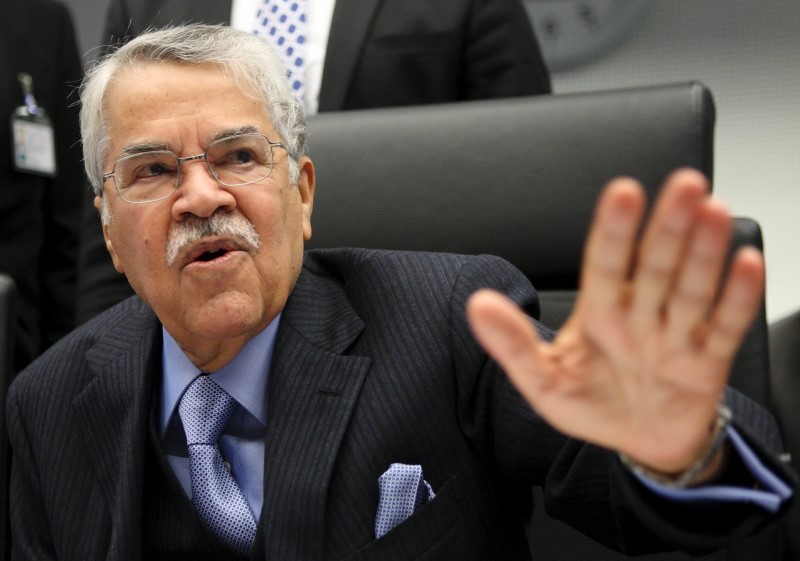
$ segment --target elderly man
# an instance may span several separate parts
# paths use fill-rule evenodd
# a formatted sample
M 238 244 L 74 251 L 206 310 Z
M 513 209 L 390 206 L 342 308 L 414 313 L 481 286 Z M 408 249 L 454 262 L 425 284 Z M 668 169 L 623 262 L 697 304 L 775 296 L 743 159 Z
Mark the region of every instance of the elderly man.
M 727 211 L 707 196 L 704 178 L 685 169 L 669 179 L 639 246 L 634 242 L 643 210 L 641 189 L 630 179 L 614 180 L 602 197 L 587 248 L 581 296 L 573 315 L 557 336 L 519 310 L 535 303 L 536 294 L 521 274 L 497 258 L 345 249 L 303 253 L 304 240 L 310 239 L 315 174 L 306 152 L 302 111 L 288 89 L 280 62 L 263 42 L 227 27 L 191 26 L 143 34 L 94 67 L 82 88 L 82 127 L 87 170 L 95 187 L 108 251 L 137 294 L 74 332 L 19 376 L 8 396 L 8 416 L 14 455 L 11 489 L 14 559 L 27 559 L 527 559 L 529 555 L 522 524 L 531 485 L 544 484 L 552 512 L 613 547 L 632 552 L 675 546 L 696 550 L 719 546 L 770 521 L 792 495 L 789 476 L 762 442 L 775 441 L 768 416 L 723 386 L 735 351 L 755 311 L 763 288 L 763 261 L 754 250 L 739 253 L 726 280 L 721 280 L 729 223 Z

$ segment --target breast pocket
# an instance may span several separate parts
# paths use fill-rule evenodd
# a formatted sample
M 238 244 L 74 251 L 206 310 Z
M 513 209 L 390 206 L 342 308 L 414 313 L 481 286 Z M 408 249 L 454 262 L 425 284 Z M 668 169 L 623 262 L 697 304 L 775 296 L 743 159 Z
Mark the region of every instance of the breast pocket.
M 461 552 L 465 543 L 469 543 L 468 534 L 463 519 L 466 513 L 464 495 L 465 490 L 462 479 L 457 475 L 449 479 L 436 493 L 435 498 L 421 507 L 412 515 L 381 538 L 374 541 L 352 555 L 347 557 L 345 561 L 364 561 L 369 560 L 392 561 L 470 559 L 469 551 Z

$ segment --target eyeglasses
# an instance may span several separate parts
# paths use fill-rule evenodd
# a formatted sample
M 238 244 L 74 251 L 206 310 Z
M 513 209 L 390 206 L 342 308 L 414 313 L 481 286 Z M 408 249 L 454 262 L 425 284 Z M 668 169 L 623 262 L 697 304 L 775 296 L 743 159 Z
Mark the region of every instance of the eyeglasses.
M 182 163 L 202 159 L 206 161 L 209 172 L 221 185 L 230 187 L 251 184 L 268 178 L 275 166 L 272 148 L 286 148 L 283 144 L 271 141 L 261 134 L 252 133 L 231 136 L 219 139 L 210 143 L 205 153 L 193 156 L 179 157 L 169 150 L 153 150 L 122 157 L 116 161 L 113 170 L 103 175 L 103 182 L 113 177 L 117 193 L 124 200 L 130 203 L 143 203 L 159 201 L 170 196 L 177 190 L 181 178 L 180 167 Z

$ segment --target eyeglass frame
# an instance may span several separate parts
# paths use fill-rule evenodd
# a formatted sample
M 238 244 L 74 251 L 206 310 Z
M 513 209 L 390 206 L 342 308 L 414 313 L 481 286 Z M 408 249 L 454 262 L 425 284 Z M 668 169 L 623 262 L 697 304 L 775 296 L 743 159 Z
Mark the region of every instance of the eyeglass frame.
M 272 148 L 281 148 L 285 150 L 290 158 L 295 158 L 282 142 L 273 142 L 264 134 L 253 132 L 235 134 L 216 139 L 210 143 L 205 152 L 192 156 L 180 157 L 171 150 L 149 150 L 121 157 L 116 160 L 111 171 L 102 174 L 103 185 L 109 177 L 114 179 L 114 188 L 121 199 L 130 204 L 144 204 L 161 201 L 173 195 L 179 187 L 181 180 L 181 167 L 183 163 L 202 159 L 205 160 L 207 169 L 212 178 L 219 184 L 226 187 L 235 187 L 249 185 L 265 179 L 271 176 L 274 165 L 270 167 L 269 173 L 263 177 L 242 183 L 228 184 L 221 181 L 212 168 L 208 158 L 208 149 L 218 143 L 240 137 L 259 136 L 266 140 L 270 148 L 270 155 L 272 155 Z M 121 161 L 128 160 L 146 154 L 157 154 L 163 153 L 172 155 L 177 160 L 176 179 L 172 191 L 168 194 L 158 198 L 141 201 L 129 201 L 119 190 L 115 175 L 117 165 Z

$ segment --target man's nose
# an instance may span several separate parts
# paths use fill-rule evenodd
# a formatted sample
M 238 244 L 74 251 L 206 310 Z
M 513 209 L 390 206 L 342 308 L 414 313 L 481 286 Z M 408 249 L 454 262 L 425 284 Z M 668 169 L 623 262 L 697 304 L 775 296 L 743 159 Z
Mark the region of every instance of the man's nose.
M 209 217 L 220 209 L 231 211 L 236 207 L 236 200 L 232 193 L 219 183 L 211 173 L 205 159 L 200 158 L 182 162 L 180 180 L 177 191 L 178 196 L 173 205 L 172 210 L 175 220 L 179 220 L 188 215 L 192 215 L 205 218 Z

